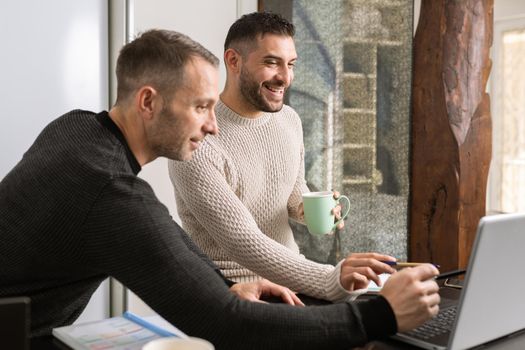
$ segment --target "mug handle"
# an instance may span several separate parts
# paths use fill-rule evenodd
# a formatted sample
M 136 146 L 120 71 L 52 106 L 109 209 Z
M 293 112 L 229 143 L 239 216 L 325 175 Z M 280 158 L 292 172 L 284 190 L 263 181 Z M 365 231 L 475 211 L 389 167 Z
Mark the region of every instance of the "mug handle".
M 348 197 L 343 195 L 340 195 L 337 200 L 336 198 L 336 203 L 339 203 L 341 199 L 345 199 L 346 201 L 347 207 L 345 212 L 337 222 L 335 222 L 333 227 L 335 228 L 340 223 L 348 216 L 350 209 L 350 201 Z

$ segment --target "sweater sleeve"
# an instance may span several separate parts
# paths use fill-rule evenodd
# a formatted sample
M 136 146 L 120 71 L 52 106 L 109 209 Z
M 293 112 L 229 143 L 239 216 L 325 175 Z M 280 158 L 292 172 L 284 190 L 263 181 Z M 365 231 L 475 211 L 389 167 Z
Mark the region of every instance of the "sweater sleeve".
M 368 309 L 359 304 L 343 303 L 319 307 L 309 307 L 303 308 L 280 304 L 271 305 L 242 301 L 235 297 L 210 265 L 188 248 L 182 230 L 170 217 L 168 211 L 155 197 L 150 187 L 144 181 L 129 178 L 113 180 L 99 196 L 88 216 L 79 239 L 78 261 L 84 273 L 107 274 L 117 279 L 134 292 L 154 310 L 189 335 L 209 339 L 217 349 L 277 349 L 290 348 L 313 349 L 345 349 L 360 345 L 370 340 L 367 319 L 380 309 L 384 312 L 389 312 L 388 305 L 370 304 Z M 392 334 L 391 328 L 385 327 L 376 336 Z
M 178 203 L 183 202 L 186 211 L 192 213 L 193 217 L 205 230 L 207 235 L 234 261 L 261 276 L 291 289 L 318 298 L 337 301 L 345 299 L 350 295 L 340 284 L 338 271 L 331 265 L 321 264 L 308 260 L 267 236 L 259 229 L 256 222 L 249 211 L 236 195 L 226 180 L 226 161 L 208 144 L 203 144 L 190 162 L 170 162 L 169 168 L 171 180 L 175 187 Z

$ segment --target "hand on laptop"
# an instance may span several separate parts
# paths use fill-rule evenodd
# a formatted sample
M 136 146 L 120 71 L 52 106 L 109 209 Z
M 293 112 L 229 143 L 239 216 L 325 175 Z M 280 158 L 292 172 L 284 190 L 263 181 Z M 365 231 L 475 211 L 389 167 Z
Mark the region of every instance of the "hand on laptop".
M 433 277 L 440 274 L 436 267 L 430 264 L 425 264 L 412 268 L 406 268 L 393 274 L 385 284 L 380 293 L 390 304 L 394 312 L 397 322 L 398 328 L 398 332 L 408 331 L 420 325 L 430 318 L 436 315 L 439 310 L 440 295 L 438 294 L 439 288 Z

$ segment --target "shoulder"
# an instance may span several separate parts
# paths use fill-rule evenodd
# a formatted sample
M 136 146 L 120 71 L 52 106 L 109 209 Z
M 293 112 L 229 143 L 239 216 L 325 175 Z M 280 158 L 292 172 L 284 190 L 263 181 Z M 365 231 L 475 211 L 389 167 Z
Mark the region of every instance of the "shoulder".
M 276 117 L 277 118 L 273 118 L 275 125 L 281 130 L 290 136 L 295 135 L 298 139 L 302 141 L 303 136 L 302 123 L 301 119 L 296 111 L 291 107 L 287 105 L 283 105 L 281 111 L 275 113 Z
M 62 115 L 51 122 L 44 128 L 38 138 L 47 137 L 62 137 L 66 138 L 70 135 L 85 132 L 90 129 L 91 125 L 96 125 L 95 117 L 94 119 L 95 113 L 88 111 L 80 110 L 73 110 Z
M 297 126 L 302 127 L 302 123 L 300 117 L 296 111 L 291 107 L 287 105 L 283 105 L 283 108 L 277 113 L 279 113 L 282 120 L 291 123 L 295 126 Z
M 282 108 L 281 112 L 287 115 L 289 115 L 294 118 L 299 118 L 299 116 L 297 112 L 290 106 L 285 104 L 283 104 L 283 108 Z

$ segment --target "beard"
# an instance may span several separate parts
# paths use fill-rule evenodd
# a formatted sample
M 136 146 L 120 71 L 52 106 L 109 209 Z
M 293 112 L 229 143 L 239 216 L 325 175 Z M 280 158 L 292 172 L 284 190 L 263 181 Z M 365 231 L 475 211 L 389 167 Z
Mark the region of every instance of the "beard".
M 150 141 L 152 149 L 157 157 L 165 157 L 174 160 L 187 160 L 191 159 L 191 152 L 185 149 L 183 139 L 177 134 L 173 134 L 173 130 L 177 130 L 181 128 L 178 124 L 178 120 L 170 110 L 168 106 L 165 104 L 159 114 L 156 124 L 151 127 L 150 132 Z
M 273 113 L 281 110 L 283 106 L 283 101 L 276 104 L 272 104 L 265 99 L 262 94 L 260 90 L 262 87 L 255 80 L 250 73 L 246 71 L 243 66 L 241 69 L 239 85 L 241 93 L 246 100 L 250 104 L 260 111 Z M 277 81 L 267 82 L 276 85 L 283 85 L 283 82 Z

